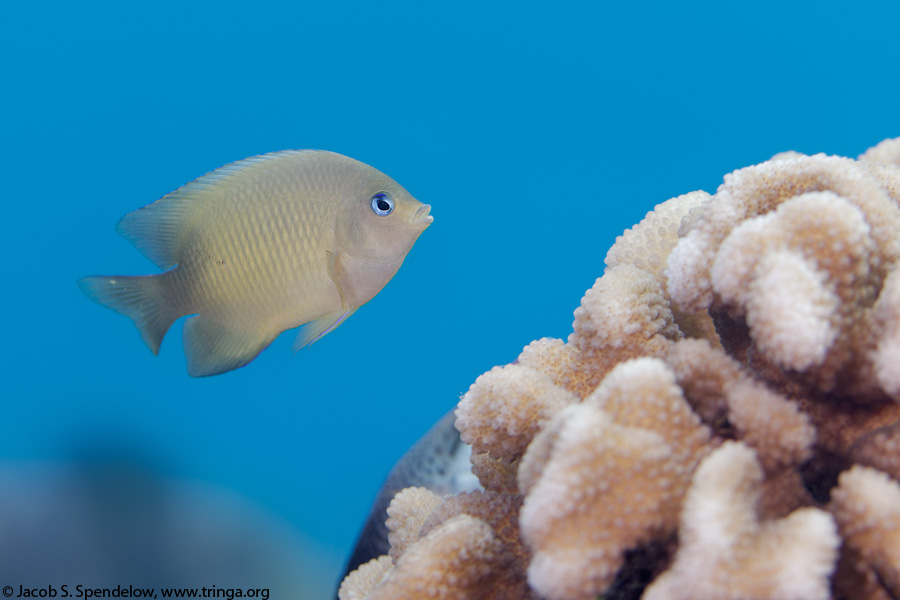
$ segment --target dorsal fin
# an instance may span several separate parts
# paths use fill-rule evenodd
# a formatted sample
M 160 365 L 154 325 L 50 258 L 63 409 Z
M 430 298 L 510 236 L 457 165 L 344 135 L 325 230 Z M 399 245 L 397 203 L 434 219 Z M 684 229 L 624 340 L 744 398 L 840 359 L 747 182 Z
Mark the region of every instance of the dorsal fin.
M 203 203 L 218 197 L 230 178 L 247 171 L 256 165 L 290 155 L 310 152 L 310 150 L 286 150 L 251 157 L 226 165 L 208 173 L 182 186 L 153 203 L 125 215 L 116 226 L 117 232 L 134 245 L 138 250 L 162 269 L 168 269 L 176 265 L 179 236 L 188 222 L 188 214 L 199 207 L 199 203 Z

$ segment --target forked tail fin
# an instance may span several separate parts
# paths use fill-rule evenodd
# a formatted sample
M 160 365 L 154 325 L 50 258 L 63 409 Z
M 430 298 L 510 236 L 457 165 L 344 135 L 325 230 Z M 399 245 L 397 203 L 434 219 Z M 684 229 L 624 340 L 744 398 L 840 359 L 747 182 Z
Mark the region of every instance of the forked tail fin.
M 174 321 L 180 316 L 168 306 L 164 292 L 163 281 L 159 274 L 146 276 L 94 276 L 82 278 L 77 282 L 79 287 L 88 297 L 101 304 L 131 318 L 141 333 L 143 339 L 154 354 L 158 354 L 160 344 L 166 332 Z

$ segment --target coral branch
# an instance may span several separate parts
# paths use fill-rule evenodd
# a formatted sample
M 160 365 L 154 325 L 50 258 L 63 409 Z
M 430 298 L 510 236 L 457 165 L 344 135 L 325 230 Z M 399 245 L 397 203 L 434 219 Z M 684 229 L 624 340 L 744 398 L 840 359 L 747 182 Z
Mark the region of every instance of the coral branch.
M 840 475 L 839 485 L 833 492 L 830 507 L 835 517 L 845 545 L 845 560 L 851 562 L 854 570 L 861 574 L 866 582 L 867 594 L 874 595 L 877 588 L 882 587 L 895 598 L 900 597 L 900 484 L 877 470 L 860 466 L 856 466 Z
M 481 520 L 467 515 L 459 515 L 445 522 L 415 543 L 400 557 L 391 573 L 364 598 L 368 600 L 414 600 L 424 598 L 455 600 L 462 598 L 489 598 L 496 581 L 495 573 L 508 572 L 512 557 L 506 551 L 489 526 Z
M 900 255 L 897 233 L 900 228 L 900 208 L 888 184 L 897 177 L 896 168 L 865 164 L 844 158 L 819 155 L 785 157 L 732 173 L 705 208 L 698 221 L 672 251 L 667 267 L 668 287 L 674 300 L 691 311 L 705 308 L 745 320 L 757 360 L 766 361 L 790 375 L 794 371 L 820 391 L 854 396 L 857 401 L 875 401 L 891 391 L 877 386 L 870 354 L 883 334 L 876 327 L 871 309 Z
M 751 449 L 739 443 L 728 442 L 708 456 L 698 468 L 684 504 L 679 532 L 680 545 L 671 568 L 656 579 L 643 596 L 644 600 L 672 600 L 702 598 L 709 600 L 826 600 L 829 596 L 829 577 L 835 562 L 840 541 L 833 521 L 827 512 L 811 508 L 798 510 L 787 517 L 776 521 L 760 522 L 757 515 L 763 472 Z
M 473 446 L 473 452 L 480 454 L 489 452 L 493 458 L 509 461 L 517 460 L 542 425 L 560 409 L 579 400 L 576 395 L 554 384 L 549 376 L 528 367 L 514 364 L 495 368 L 479 377 L 458 404 L 456 425 L 463 441 Z
M 610 417 L 589 403 L 563 409 L 549 427 L 539 435 L 526 455 L 520 469 L 520 485 L 527 494 L 520 519 L 523 536 L 535 554 L 528 569 L 528 583 L 542 596 L 553 599 L 593 599 L 611 584 L 622 562 L 625 550 L 650 539 L 667 526 L 663 512 L 671 515 L 679 487 L 668 473 L 674 467 L 670 457 L 671 449 L 658 434 L 636 428 L 617 426 Z
M 696 461 L 706 452 L 710 434 L 688 407 L 671 371 L 658 359 L 642 358 L 618 365 L 583 404 L 565 409 L 531 444 L 519 470 L 520 487 L 526 495 L 521 518 L 522 533 L 535 554 L 528 572 L 529 583 L 542 595 L 556 599 L 592 598 L 608 587 L 622 564 L 624 552 L 654 538 L 666 536 L 675 529 L 678 509 Z

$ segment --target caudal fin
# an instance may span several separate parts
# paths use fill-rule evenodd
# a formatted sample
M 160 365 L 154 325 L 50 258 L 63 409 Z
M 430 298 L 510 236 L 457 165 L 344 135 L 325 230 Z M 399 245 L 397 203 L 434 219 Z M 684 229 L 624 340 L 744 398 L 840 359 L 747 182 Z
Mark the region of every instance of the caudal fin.
M 82 278 L 77 283 L 82 292 L 95 301 L 131 318 L 139 330 L 145 342 L 154 354 L 158 354 L 160 344 L 166 332 L 174 321 L 180 316 L 170 309 L 166 302 L 161 278 L 156 274 L 146 276 L 95 276 Z

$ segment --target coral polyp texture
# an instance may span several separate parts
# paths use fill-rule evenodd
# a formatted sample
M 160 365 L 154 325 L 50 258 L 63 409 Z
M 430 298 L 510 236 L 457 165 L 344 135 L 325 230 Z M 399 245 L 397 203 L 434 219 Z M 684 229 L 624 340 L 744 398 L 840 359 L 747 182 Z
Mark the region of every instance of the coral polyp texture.
M 342 599 L 422 598 L 567 600 L 661 598 L 834 600 L 900 598 L 900 138 L 882 142 L 854 159 L 789 152 L 727 175 L 715 195 L 695 191 L 662 203 L 617 240 L 606 256 L 606 270 L 581 300 L 568 341 L 543 337 L 528 345 L 514 361 L 481 375 L 458 403 L 456 426 L 463 441 L 472 445 L 472 466 L 484 490 L 443 497 L 420 487 L 398 492 L 388 511 L 391 551 L 347 576 L 340 591 Z

